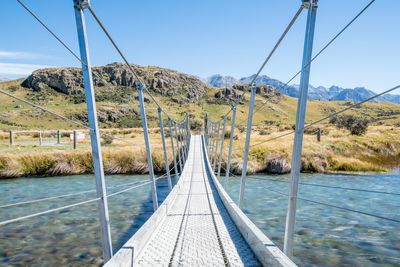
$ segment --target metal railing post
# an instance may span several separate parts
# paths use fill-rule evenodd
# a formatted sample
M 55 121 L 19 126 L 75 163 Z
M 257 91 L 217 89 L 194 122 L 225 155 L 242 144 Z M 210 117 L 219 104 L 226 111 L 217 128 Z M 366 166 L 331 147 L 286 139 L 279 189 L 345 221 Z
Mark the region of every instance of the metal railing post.
M 210 151 L 209 153 L 210 163 L 212 166 L 213 152 L 214 144 L 215 136 L 214 138 L 215 133 L 216 123 L 212 122 L 211 132 L 210 136 L 211 134 L 210 145 Z
M 205 114 L 204 125 L 204 135 L 206 144 L 208 147 L 208 140 L 209 142 L 208 137 L 209 137 L 208 134 L 208 123 L 209 125 L 208 118 L 208 113 Z
M 182 150 L 183 160 L 183 164 L 185 164 L 187 159 L 186 152 L 186 145 L 184 141 L 185 141 L 185 136 L 183 128 L 183 123 L 181 123 L 179 128 L 180 134 L 180 138 Z
M 177 146 L 178 154 L 178 158 L 180 169 L 180 173 L 182 174 L 183 169 L 182 162 L 180 146 L 179 141 L 177 126 L 177 124 L 178 123 L 174 122 L 175 135 Z
M 182 141 L 183 140 L 182 131 L 182 127 L 180 122 L 178 125 L 178 137 L 180 144 L 180 148 L 182 159 L 182 163 L 183 167 L 184 167 L 186 159 L 185 158 L 184 145 Z
M 244 195 L 247 172 L 248 157 L 250 141 L 253 115 L 255 98 L 256 92 L 256 88 L 253 86 L 251 89 L 251 97 L 250 99 L 249 110 L 247 128 L 246 134 L 245 147 L 243 156 L 243 160 L 242 173 L 240 183 L 239 204 L 239 208 L 242 209 L 243 207 Z
M 214 123 L 211 121 L 210 120 L 209 135 L 208 152 L 207 150 L 210 161 L 212 157 L 211 156 L 211 150 L 213 139 Z
M 174 170 L 175 176 L 176 181 L 179 177 L 179 173 L 176 159 L 173 136 L 172 127 L 172 122 L 170 118 L 168 116 L 168 124 L 170 137 L 171 143 L 172 154 L 174 163 L 174 167 L 175 171 Z
M 302 69 L 300 83 L 300 93 L 297 107 L 295 132 L 292 161 L 290 191 L 286 221 L 284 243 L 284 252 L 288 257 L 292 257 L 293 253 L 293 243 L 296 215 L 296 210 L 299 178 L 301 166 L 301 161 L 304 127 L 309 81 L 313 43 L 317 8 L 317 0 L 309 0 L 304 3 L 308 9 L 308 13 L 306 31 L 303 55 L 302 64 Z
M 221 126 L 219 121 L 218 124 L 217 131 L 215 137 L 216 137 L 215 140 L 215 148 L 213 152 L 214 152 L 213 171 L 215 172 L 216 168 L 216 164 L 218 156 L 217 152 L 218 148 L 219 138 L 220 126 Z
M 142 123 L 142 127 L 144 131 L 144 136 L 146 151 L 146 152 L 149 174 L 150 185 L 152 194 L 153 208 L 155 212 L 158 208 L 158 200 L 157 195 L 156 184 L 154 176 L 154 172 L 152 158 L 151 150 L 148 132 L 147 120 L 144 103 L 144 99 L 142 90 L 142 85 L 140 82 L 136 82 L 136 86 L 138 94 L 138 98 L 140 107 L 141 119 Z
M 169 164 L 167 151 L 166 144 L 165 140 L 163 123 L 162 116 L 162 110 L 159 106 L 158 111 L 159 124 L 161 136 L 162 141 L 164 158 L 166 171 L 167 172 L 168 186 L 171 191 L 172 189 L 172 183 L 171 179 L 170 172 Z
M 225 178 L 224 183 L 224 188 L 226 189 L 230 173 L 231 160 L 233 141 L 234 134 L 236 115 L 236 106 L 234 106 L 233 109 L 232 119 L 231 126 L 230 138 L 229 145 L 228 157 L 227 162 Z
M 184 131 L 185 129 L 185 134 L 186 140 L 185 138 L 186 144 L 186 152 L 187 156 L 189 155 L 190 139 L 190 126 L 189 117 L 187 114 L 185 125 Z
M 106 262 L 111 258 L 113 253 L 112 248 L 111 232 L 110 229 L 108 207 L 106 190 L 103 166 L 100 141 L 100 134 L 98 126 L 94 89 L 93 84 L 89 51 L 89 47 L 87 39 L 85 16 L 83 10 L 85 2 L 82 0 L 73 0 L 74 6 L 77 29 L 82 66 L 82 70 L 87 108 L 91 142 L 92 154 L 96 184 L 97 197 L 99 198 L 98 203 L 102 237 L 102 245 L 104 261 Z
M 191 136 L 190 121 L 190 116 L 188 116 L 187 119 L 187 136 L 188 150 L 189 152 L 190 144 Z
M 223 150 L 225 135 L 226 128 L 226 124 L 227 118 L 225 117 L 224 119 L 222 131 L 221 136 L 221 143 L 219 157 L 218 172 L 217 176 L 219 180 L 220 177 L 221 169 L 223 154 Z

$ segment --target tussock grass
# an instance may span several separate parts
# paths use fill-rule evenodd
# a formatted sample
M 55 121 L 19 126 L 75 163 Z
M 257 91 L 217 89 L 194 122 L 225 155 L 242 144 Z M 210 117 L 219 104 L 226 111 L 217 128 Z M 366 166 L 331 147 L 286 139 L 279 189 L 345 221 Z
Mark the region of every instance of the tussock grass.
M 19 155 L 13 154 L 5 154 L 0 156 L 0 177 L 5 178 L 11 178 L 23 176 L 49 176 L 68 175 L 93 173 L 93 166 L 91 153 L 87 151 L 65 151 L 61 152 L 51 152 Z M 125 149 L 116 151 L 115 150 L 103 152 L 103 156 L 104 170 L 106 174 L 141 174 L 148 173 L 148 168 L 145 151 L 133 151 Z M 160 173 L 165 171 L 165 167 L 163 155 L 159 151 L 152 153 L 152 156 L 155 173 Z

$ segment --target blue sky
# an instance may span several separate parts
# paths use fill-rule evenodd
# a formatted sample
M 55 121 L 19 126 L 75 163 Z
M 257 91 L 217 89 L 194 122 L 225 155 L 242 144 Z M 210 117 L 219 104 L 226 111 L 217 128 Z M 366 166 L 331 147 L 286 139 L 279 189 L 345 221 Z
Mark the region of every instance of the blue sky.
M 279 1 L 263 0 L 240 1 L 236 0 L 205 0 L 199 1 L 165 0 L 161 1 L 91 0 L 92 5 L 126 55 L 130 62 L 142 65 L 157 65 L 204 77 L 214 74 L 231 75 L 237 78 L 254 74 L 299 6 L 300 0 L 283 0 Z M 378 92 L 399 84 L 400 42 L 398 12 L 400 8 L 400 0 L 378 0 L 313 64 L 310 81 L 314 85 L 330 86 L 334 84 L 344 87 L 364 86 Z M 48 66 L 79 66 L 79 62 L 71 56 L 14 0 L 1 0 L 0 21 L 2 26 L 0 46 L 0 77 L 17 77 L 26 76 L 32 69 Z M 314 52 L 318 50 L 352 18 L 370 0 L 320 0 L 317 18 Z M 301 63 L 306 13 L 304 12 L 274 56 L 262 73 L 285 82 L 300 69 Z M 78 51 L 74 14 L 71 0 L 25 0 L 24 2 L 37 14 L 76 51 Z M 91 53 L 93 65 L 101 65 L 121 60 L 87 13 Z

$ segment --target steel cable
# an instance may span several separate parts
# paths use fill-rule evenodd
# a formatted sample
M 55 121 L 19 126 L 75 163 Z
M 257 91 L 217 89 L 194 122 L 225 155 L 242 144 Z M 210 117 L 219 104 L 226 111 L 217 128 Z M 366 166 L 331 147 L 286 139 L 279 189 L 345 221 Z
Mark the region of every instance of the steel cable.
M 20 221 L 31 218 L 36 217 L 47 214 L 62 210 L 94 202 L 101 199 L 100 197 L 96 197 L 91 199 L 71 204 L 39 212 L 31 214 L 25 216 L 21 216 L 16 218 L 3 221 L 0 222 L 0 226 Z M 107 195 L 107 198 L 110 197 L 121 194 L 122 193 L 147 185 L 153 181 L 148 181 L 141 184 L 130 187 Z M 157 177 L 156 181 L 162 178 L 163 177 Z
M 320 50 L 319 51 L 310 61 L 306 64 L 291 78 L 282 86 L 282 90 L 286 88 L 289 84 L 291 82 L 306 68 L 317 58 L 338 38 L 341 34 L 359 18 L 376 0 L 372 0 L 348 23 Z M 266 102 L 256 109 L 253 114 L 257 113 L 258 112 L 263 109 L 263 107 L 268 103 Z
M 330 207 L 351 212 L 365 215 L 388 221 L 397 222 L 395 223 L 400 223 L 400 220 L 399 220 L 392 218 L 371 213 L 353 209 L 345 207 L 343 207 L 331 204 L 318 201 L 310 199 L 299 197 L 297 197 L 297 199 L 312 203 Z M 275 190 L 270 187 L 266 187 L 266 189 L 272 192 L 289 197 L 289 195 L 284 193 L 277 190 Z

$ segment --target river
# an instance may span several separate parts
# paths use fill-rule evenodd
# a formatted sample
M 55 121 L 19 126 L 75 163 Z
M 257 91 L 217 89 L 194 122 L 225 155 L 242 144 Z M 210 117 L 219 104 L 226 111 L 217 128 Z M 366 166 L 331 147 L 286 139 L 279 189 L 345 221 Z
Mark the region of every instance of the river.
M 302 266 L 400 266 L 400 223 L 309 202 L 299 199 L 298 207 L 295 241 L 295 262 Z M 0 265 L 59 266 L 69 265 L 82 266 L 97 266 L 101 264 L 101 248 L 96 201 L 87 204 L 9 224 L 0 227 Z M 257 226 L 280 247 L 282 248 L 287 204 L 287 197 L 278 193 L 288 194 L 288 176 L 259 176 L 247 179 L 246 186 L 244 211 Z M 0 206 L 13 203 L 95 189 L 95 182 L 92 175 L 39 178 L 24 178 L 0 180 Z M 300 197 L 311 200 L 400 220 L 400 195 L 354 191 L 302 184 L 300 188 Z M 150 187 L 146 185 L 109 198 L 110 219 L 114 251 L 118 249 L 146 220 L 152 214 Z M 398 174 L 356 175 L 302 174 L 302 183 L 355 188 L 396 193 L 400 187 L 400 178 Z M 85 194 L 9 207 L 0 208 L 0 217 L 2 221 L 78 202 L 96 197 L 95 191 Z M 109 194 L 148 180 L 147 176 L 129 176 L 116 175 L 105 177 Z M 240 183 L 238 179 L 230 178 L 227 190 L 236 202 Z M 160 202 L 166 197 L 168 190 L 166 179 L 160 179 L 157 184 Z

